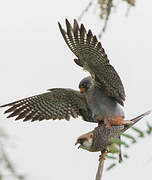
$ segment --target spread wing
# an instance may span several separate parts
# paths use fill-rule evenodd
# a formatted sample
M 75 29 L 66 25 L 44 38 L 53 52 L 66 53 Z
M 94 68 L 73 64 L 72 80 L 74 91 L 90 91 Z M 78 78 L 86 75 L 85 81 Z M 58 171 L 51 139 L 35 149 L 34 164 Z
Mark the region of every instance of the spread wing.
M 8 118 L 16 116 L 16 120 L 23 119 L 23 121 L 27 121 L 29 120 L 33 121 L 38 120 L 40 121 L 46 119 L 46 120 L 51 119 L 55 120 L 56 119 L 64 119 L 69 120 L 71 115 L 73 118 L 77 118 L 78 116 L 82 116 L 85 121 L 89 121 L 89 122 L 93 121 L 92 119 L 92 115 L 87 104 L 84 96 L 78 91 L 73 90 L 71 89 L 56 88 L 48 90 L 51 92 L 49 92 L 27 98 L 1 106 L 0 107 L 5 107 L 10 106 L 9 109 L 4 112 L 5 113 L 11 113 L 8 117 Z
M 106 94 L 116 99 L 122 106 L 125 99 L 125 94 L 123 85 L 119 76 L 115 70 L 112 65 L 110 65 L 108 58 L 100 42 L 99 43 L 95 35 L 94 37 L 90 29 L 87 33 L 83 24 L 81 24 L 80 28 L 76 20 L 74 20 L 74 23 L 73 28 L 70 23 L 66 19 L 66 26 L 67 30 L 65 31 L 59 23 L 59 27 L 63 37 L 68 46 L 71 50 L 78 58 L 79 59 L 75 59 L 75 63 L 80 66 L 87 70 L 91 75 L 97 85 L 105 89 Z

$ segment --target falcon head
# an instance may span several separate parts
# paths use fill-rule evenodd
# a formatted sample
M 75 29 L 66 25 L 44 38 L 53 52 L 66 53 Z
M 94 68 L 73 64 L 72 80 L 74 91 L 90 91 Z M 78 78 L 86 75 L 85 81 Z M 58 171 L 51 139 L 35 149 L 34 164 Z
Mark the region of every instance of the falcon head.
M 79 88 L 81 93 L 87 92 L 89 88 L 90 88 L 92 84 L 92 80 L 90 76 L 87 77 L 81 80 L 79 84 Z
M 93 132 L 89 132 L 89 133 L 82 135 L 78 138 L 75 144 L 75 145 L 80 144 L 78 147 L 79 148 L 86 149 L 84 150 L 92 151 L 93 136 Z

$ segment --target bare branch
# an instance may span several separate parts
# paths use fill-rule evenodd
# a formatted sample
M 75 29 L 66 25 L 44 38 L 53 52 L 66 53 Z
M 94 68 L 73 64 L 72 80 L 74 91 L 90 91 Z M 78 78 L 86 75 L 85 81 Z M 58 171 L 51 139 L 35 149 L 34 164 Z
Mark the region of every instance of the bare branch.
M 86 12 L 88 12 L 88 11 L 92 5 L 94 0 L 91 0 L 86 7 L 81 13 L 79 17 L 78 16 L 78 21 L 80 21 L 83 17 Z
M 103 28 L 102 29 L 101 33 L 99 33 L 99 38 L 100 40 L 107 27 L 108 22 L 111 12 L 112 4 L 112 0 L 109 0 L 107 4 L 107 9 L 106 16 Z
M 98 168 L 96 175 L 96 179 L 94 180 L 102 180 L 102 177 L 104 165 L 105 157 L 107 154 L 107 152 L 102 152 L 101 156 L 100 156 Z
M 116 1 L 112 0 L 96 0 L 97 4 L 98 3 L 100 11 L 100 13 L 99 17 L 104 21 L 103 25 L 103 29 L 102 27 L 101 31 L 98 36 L 100 40 L 102 36 L 103 35 L 107 28 L 108 23 L 111 13 L 112 15 L 111 11 L 113 7 L 114 8 L 118 7 L 118 4 L 116 4 Z M 79 17 L 78 16 L 78 21 L 79 21 L 83 18 L 84 14 L 88 12 L 88 11 L 91 7 L 92 5 L 93 7 L 93 1 L 95 0 L 90 0 L 88 4 L 85 8 L 81 13 Z M 130 8 L 135 6 L 136 2 L 136 0 L 122 0 L 119 2 L 126 2 L 128 6 L 126 13 L 126 16 L 128 16 L 130 9 Z

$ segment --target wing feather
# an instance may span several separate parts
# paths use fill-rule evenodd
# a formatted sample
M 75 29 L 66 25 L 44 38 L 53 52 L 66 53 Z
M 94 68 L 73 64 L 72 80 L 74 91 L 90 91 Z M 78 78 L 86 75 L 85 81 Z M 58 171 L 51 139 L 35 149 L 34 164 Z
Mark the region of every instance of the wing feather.
M 55 88 L 49 90 L 50 92 L 34 96 L 17 101 L 4 105 L 0 106 L 1 107 L 6 107 L 11 106 L 3 113 L 12 113 L 10 114 L 9 114 L 8 118 L 16 116 L 16 120 L 23 119 L 23 121 L 30 121 L 28 120 L 34 121 L 38 120 L 40 121 L 46 119 L 46 120 L 51 119 L 55 120 L 56 119 L 65 119 L 69 121 L 70 117 L 77 118 L 78 116 L 82 116 L 84 120 L 89 121 L 93 121 L 92 119 L 92 115 L 84 96 L 78 91 L 73 90 L 71 89 Z
M 92 35 L 91 29 L 87 32 L 83 24 L 81 24 L 80 29 L 76 20 L 74 20 L 74 24 L 73 26 L 69 23 L 67 19 L 66 20 L 66 25 L 67 31 L 65 31 L 59 23 L 59 27 L 62 35 L 64 39 L 68 46 L 71 50 L 78 58 L 78 59 L 74 61 L 80 66 L 81 66 L 89 72 L 97 85 L 105 89 L 106 94 L 116 99 L 122 106 L 125 99 L 125 93 L 123 85 L 119 76 L 113 67 L 109 62 L 109 60 L 100 42 L 98 42 L 97 37 Z

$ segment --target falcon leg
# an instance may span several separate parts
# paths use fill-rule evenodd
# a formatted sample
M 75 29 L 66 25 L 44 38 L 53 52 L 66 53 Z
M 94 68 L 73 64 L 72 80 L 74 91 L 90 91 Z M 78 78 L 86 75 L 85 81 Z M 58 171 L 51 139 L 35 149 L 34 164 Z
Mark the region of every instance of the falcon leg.
M 128 120 L 124 120 L 123 118 L 118 116 L 118 117 L 105 118 L 104 121 L 104 123 L 107 125 L 104 127 L 109 128 L 112 126 L 118 126 L 132 124 L 133 122 Z
M 103 150 L 102 152 L 101 150 L 101 155 L 99 155 L 99 161 L 105 160 L 106 158 L 106 156 L 108 152 L 107 150 Z
M 104 127 L 109 128 L 111 127 L 111 124 L 110 123 L 106 123 L 106 126 Z
M 107 125 L 104 127 L 109 128 L 111 127 L 111 121 L 109 119 L 105 118 L 104 120 L 104 124 Z

